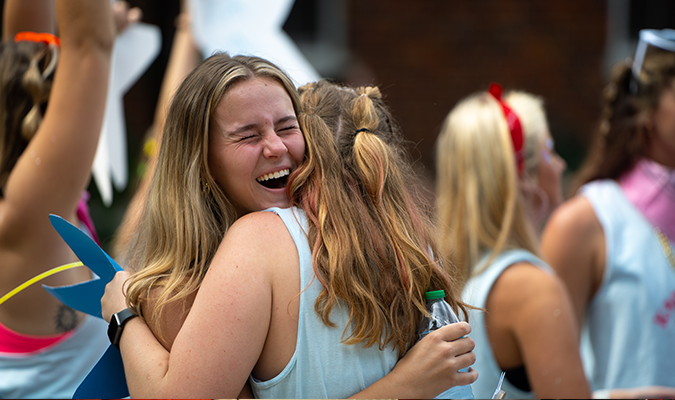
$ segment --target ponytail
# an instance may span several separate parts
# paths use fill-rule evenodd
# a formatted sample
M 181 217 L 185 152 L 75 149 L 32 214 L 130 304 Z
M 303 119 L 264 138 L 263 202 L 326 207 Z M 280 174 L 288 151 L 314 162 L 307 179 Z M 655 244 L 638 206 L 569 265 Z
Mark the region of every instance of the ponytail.
M 425 312 L 424 292 L 443 288 L 451 305 L 466 316 L 465 306 L 453 293 L 454 281 L 444 268 L 450 268 L 450 263 L 439 259 L 430 216 L 431 207 L 417 189 L 416 178 L 401 146 L 402 138 L 381 98 L 380 90 L 375 87 L 351 89 L 322 81 L 299 88 L 304 111 L 299 118 L 307 143 L 307 159 L 289 182 L 291 203 L 306 211 L 309 222 L 309 242 L 312 247 L 314 270 L 323 288 L 315 304 L 315 310 L 326 326 L 335 326 L 330 320 L 331 310 L 339 301 L 347 305 L 350 321 L 343 335 L 344 344 L 378 345 L 381 349 L 390 344 L 402 355 L 416 342 L 418 325 Z
M 44 110 L 50 95 L 52 82 L 58 59 L 59 51 L 57 46 L 47 45 L 40 43 L 25 41 L 15 42 L 7 42 L 0 45 L 0 187 L 4 186 L 14 166 L 41 124 Z

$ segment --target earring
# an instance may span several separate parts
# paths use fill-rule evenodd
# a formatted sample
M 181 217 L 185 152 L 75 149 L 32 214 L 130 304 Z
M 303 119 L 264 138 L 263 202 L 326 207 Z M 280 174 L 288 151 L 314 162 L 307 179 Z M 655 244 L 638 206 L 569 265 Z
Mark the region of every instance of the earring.
M 210 188 L 210 184 L 209 186 L 208 182 L 204 182 L 202 186 L 202 194 L 209 195 L 211 191 Z

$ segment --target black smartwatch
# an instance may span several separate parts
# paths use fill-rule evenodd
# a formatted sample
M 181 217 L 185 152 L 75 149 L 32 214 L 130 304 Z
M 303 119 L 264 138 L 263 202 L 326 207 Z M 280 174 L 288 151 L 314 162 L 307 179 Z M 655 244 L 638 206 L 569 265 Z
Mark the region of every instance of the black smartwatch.
M 123 328 L 127 321 L 134 317 L 138 316 L 132 309 L 127 308 L 117 313 L 112 315 L 109 325 L 108 330 L 108 336 L 111 344 L 118 348 L 119 348 L 119 343 L 123 329 Z

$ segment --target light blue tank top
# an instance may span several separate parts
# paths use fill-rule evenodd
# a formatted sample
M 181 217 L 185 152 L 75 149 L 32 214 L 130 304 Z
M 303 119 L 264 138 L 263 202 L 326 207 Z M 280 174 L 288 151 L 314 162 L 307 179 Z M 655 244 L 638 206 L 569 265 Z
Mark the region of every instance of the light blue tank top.
M 675 387 L 675 267 L 670 265 L 652 226 L 627 199 L 616 182 L 609 180 L 590 182 L 581 188 L 581 194 L 589 200 L 604 231 L 606 246 L 606 266 L 601 284 L 587 308 L 582 339 L 582 354 L 585 367 L 593 390 L 656 385 Z
M 472 329 L 471 336 L 475 343 L 475 349 L 476 361 L 473 367 L 478 371 L 479 377 L 472 385 L 476 398 L 487 399 L 492 398 L 498 383 L 502 371 L 496 362 L 485 324 L 484 311 L 471 309 L 469 312 Z M 550 273 L 554 273 L 550 267 L 540 259 L 528 251 L 520 249 L 504 251 L 494 259 L 490 266 L 477 276 L 470 279 L 465 286 L 462 296 L 464 302 L 477 308 L 485 309 L 487 298 L 495 282 L 507 267 L 519 262 L 528 262 Z M 534 397 L 534 393 L 520 390 L 505 379 L 501 387 L 506 393 L 506 398 L 525 399 Z M 484 264 L 488 255 L 478 265 Z
M 346 398 L 366 388 L 390 372 L 396 364 L 397 354 L 391 345 L 382 350 L 376 345 L 367 348 L 359 344 L 347 345 L 341 343 L 343 332 L 348 320 L 348 308 L 342 304 L 334 308 L 330 320 L 338 326 L 334 328 L 326 327 L 313 308 L 317 297 L 323 287 L 315 276 L 312 264 L 312 255 L 306 234 L 308 225 L 305 213 L 297 208 L 285 209 L 273 208 L 268 210 L 280 216 L 288 229 L 297 247 L 300 261 L 301 283 L 302 292 L 300 296 L 300 309 L 296 347 L 292 358 L 280 374 L 268 381 L 261 381 L 251 377 L 249 379 L 255 398 Z
M 106 334 L 108 325 L 104 320 L 87 315 L 82 323 L 75 330 L 72 336 L 50 347 L 28 354 L 18 354 L 0 353 L 0 398 L 72 398 L 75 391 L 106 350 L 110 344 Z

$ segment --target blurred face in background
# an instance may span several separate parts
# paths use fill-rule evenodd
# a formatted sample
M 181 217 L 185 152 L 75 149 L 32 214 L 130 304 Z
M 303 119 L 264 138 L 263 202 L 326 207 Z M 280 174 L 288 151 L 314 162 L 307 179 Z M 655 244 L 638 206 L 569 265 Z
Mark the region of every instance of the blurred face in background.
M 652 130 L 647 147 L 646 155 L 655 161 L 670 168 L 675 168 L 675 80 L 669 88 L 662 93 L 657 109 L 653 112 L 651 119 Z
M 559 156 L 555 150 L 553 140 L 549 132 L 546 132 L 542 148 L 540 154 L 540 160 L 537 172 L 538 185 L 548 198 L 548 210 L 546 210 L 545 215 L 549 215 L 557 206 L 561 204 L 563 200 L 562 187 L 562 175 L 566 168 L 566 162 Z

